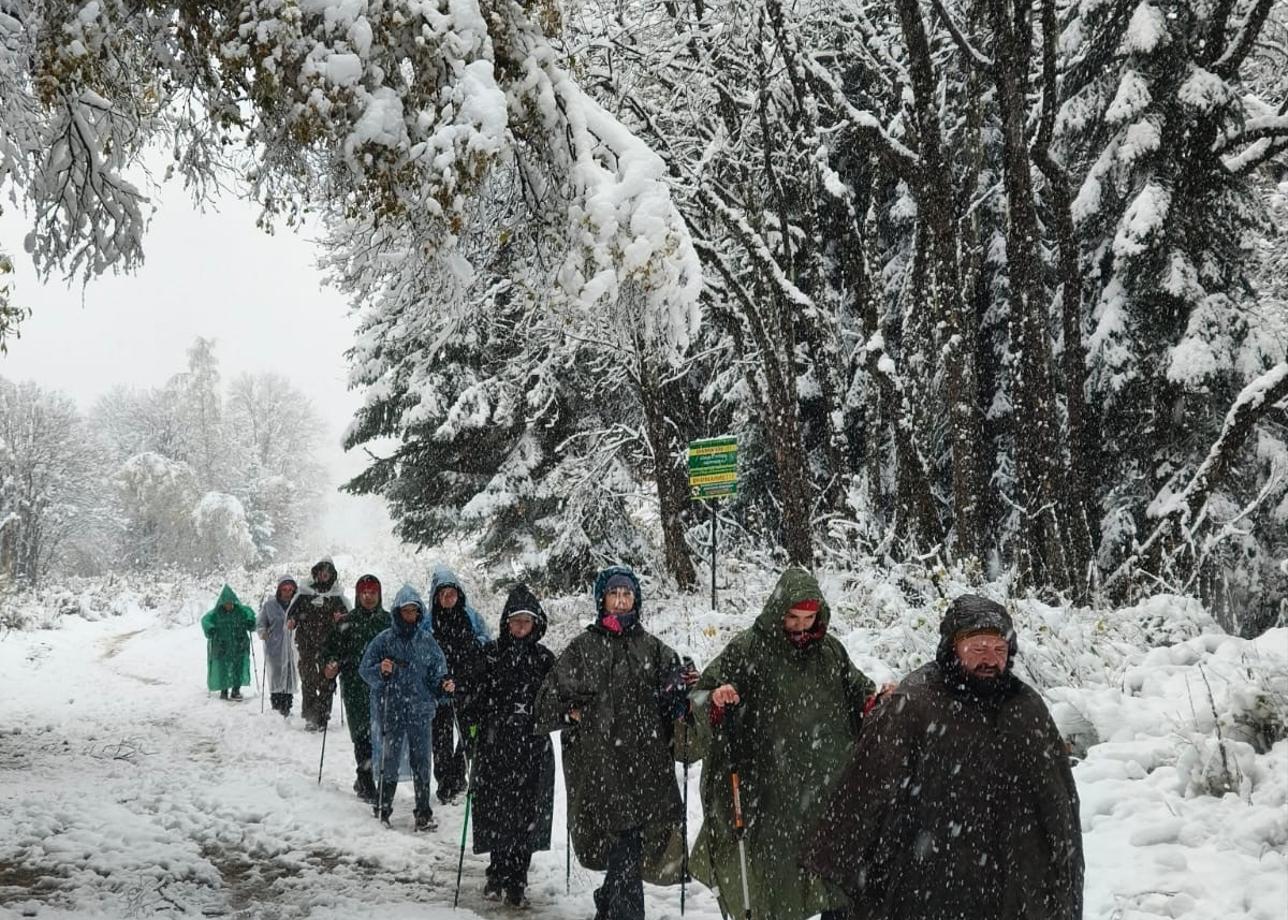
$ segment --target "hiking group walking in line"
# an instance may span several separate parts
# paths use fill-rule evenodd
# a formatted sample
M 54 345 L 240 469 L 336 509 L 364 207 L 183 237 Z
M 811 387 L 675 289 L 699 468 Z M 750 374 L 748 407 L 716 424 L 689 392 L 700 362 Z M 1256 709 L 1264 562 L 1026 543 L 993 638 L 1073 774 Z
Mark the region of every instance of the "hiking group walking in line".
M 725 917 L 802 920 L 1081 920 L 1083 860 L 1077 796 L 1066 746 L 1040 696 L 1012 672 L 1018 646 L 1012 620 L 1003 605 L 973 594 L 955 598 L 942 619 L 936 658 L 897 683 L 877 688 L 830 633 L 831 609 L 814 575 L 794 566 L 783 573 L 754 622 L 701 671 L 647 630 L 640 579 L 626 566 L 607 567 L 593 581 L 594 621 L 557 656 L 542 643 L 549 622 L 538 598 L 523 584 L 509 590 L 493 638 L 456 575 L 442 565 L 432 573 L 427 600 L 410 584 L 399 588 L 387 612 L 380 579 L 363 574 L 348 602 L 331 559 L 322 559 L 304 588 L 285 576 L 255 614 L 226 586 L 201 624 L 208 639 L 208 688 L 233 701 L 251 681 L 250 633 L 257 632 L 264 646 L 264 686 L 275 711 L 289 717 L 298 690 L 306 729 L 326 731 L 337 683 L 355 758 L 354 790 L 380 820 L 391 823 L 406 748 L 415 831 L 435 830 L 430 776 L 440 805 L 466 795 L 466 824 L 473 812 L 473 852 L 489 856 L 483 896 L 524 909 L 532 855 L 550 848 L 556 768 L 550 734 L 559 732 L 571 847 L 582 867 L 605 873 L 594 899 L 596 920 L 644 920 L 644 883 L 674 886 L 694 878 L 711 888 Z M 702 821 L 691 849 L 677 765 L 701 764 Z

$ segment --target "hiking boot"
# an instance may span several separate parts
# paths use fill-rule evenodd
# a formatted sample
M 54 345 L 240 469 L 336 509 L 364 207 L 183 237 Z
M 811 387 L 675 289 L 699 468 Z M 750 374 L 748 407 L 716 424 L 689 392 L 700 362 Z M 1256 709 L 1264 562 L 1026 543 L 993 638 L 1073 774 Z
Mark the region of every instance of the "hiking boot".
M 229 700 L 229 694 L 227 689 L 225 689 L 220 691 L 220 700 Z
M 236 688 L 231 691 L 230 699 L 239 701 L 243 699 L 240 688 Z
M 437 830 L 438 824 L 432 814 L 419 814 L 415 816 L 415 822 L 414 829 L 417 831 L 431 832 Z
M 505 892 L 504 899 L 504 905 L 512 909 L 525 910 L 531 906 L 522 889 L 517 889 L 511 888 Z
M 492 901 L 499 901 L 502 897 L 502 886 L 501 882 L 495 879 L 488 879 L 483 890 L 483 896 L 485 900 Z

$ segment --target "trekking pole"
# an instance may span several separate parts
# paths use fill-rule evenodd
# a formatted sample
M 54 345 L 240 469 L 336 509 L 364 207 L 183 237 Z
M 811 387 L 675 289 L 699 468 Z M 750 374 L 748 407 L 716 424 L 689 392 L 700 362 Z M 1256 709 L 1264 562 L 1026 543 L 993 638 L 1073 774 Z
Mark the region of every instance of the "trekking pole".
M 265 660 L 263 668 L 263 676 L 261 682 L 261 715 L 265 710 L 265 698 L 268 694 L 267 675 L 267 667 L 269 655 L 265 641 Z M 253 649 L 253 641 L 252 643 L 252 651 Z
M 565 883 L 566 895 L 570 893 L 571 861 L 571 834 L 570 811 L 566 800 L 566 852 Z
M 319 763 L 318 784 L 321 784 L 327 736 L 330 716 L 333 708 L 335 685 L 334 679 L 332 681 L 330 703 L 327 713 L 327 719 L 323 722 L 321 755 Z
M 752 914 L 749 889 L 745 837 L 745 823 L 741 805 L 740 792 L 740 781 L 735 753 L 734 734 L 735 723 L 732 712 L 727 716 L 730 762 L 730 774 L 734 815 L 735 834 L 738 844 L 744 920 L 751 920 Z
M 388 684 L 381 688 L 379 711 L 380 751 L 378 781 L 378 795 L 376 807 L 376 816 L 382 819 L 384 799 L 383 795 L 384 789 L 384 764 L 386 753 L 387 738 L 386 721 Z
M 253 645 L 253 639 L 249 643 L 253 666 L 252 673 L 252 677 L 257 680 L 256 690 L 260 693 L 262 699 L 262 686 L 258 682 L 258 677 L 259 671 L 258 664 Z
M 464 819 L 462 827 L 455 892 L 453 903 L 453 910 L 458 906 L 463 870 L 463 863 L 472 802 L 472 793 L 475 774 L 475 757 L 469 754 L 467 744 L 467 783 Z M 465 737 L 460 725 L 456 707 L 453 705 L 453 716 L 456 723 L 457 731 Z M 470 742 L 474 740 L 478 727 L 471 725 L 469 735 Z
M 690 879 L 689 868 L 688 822 L 689 772 L 690 765 L 688 743 L 689 713 L 686 705 L 686 711 L 682 722 L 683 780 L 682 800 L 683 806 L 681 827 L 683 847 L 682 854 L 682 867 L 680 901 L 680 915 L 684 917 L 685 909 L 687 883 Z M 695 665 L 692 658 L 685 656 L 682 660 L 682 665 L 686 674 Z M 688 692 L 686 687 L 686 697 Z
M 683 805 L 682 822 L 681 826 L 683 847 L 682 854 L 682 867 L 680 901 L 680 913 L 683 918 L 685 911 L 685 900 L 687 883 L 689 879 L 688 812 L 689 777 L 688 746 L 687 747 L 688 722 L 686 718 L 683 724 L 682 746 L 685 759 L 683 765 L 684 782 L 682 799 Z

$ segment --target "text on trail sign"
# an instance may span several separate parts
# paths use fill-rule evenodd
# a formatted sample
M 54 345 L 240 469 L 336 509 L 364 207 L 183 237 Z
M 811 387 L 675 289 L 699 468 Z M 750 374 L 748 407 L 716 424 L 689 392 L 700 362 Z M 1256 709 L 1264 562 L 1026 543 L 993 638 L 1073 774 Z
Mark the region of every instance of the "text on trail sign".
M 737 491 L 737 439 L 732 436 L 691 441 L 688 449 L 688 466 L 691 497 L 697 500 L 704 500 L 734 495 Z

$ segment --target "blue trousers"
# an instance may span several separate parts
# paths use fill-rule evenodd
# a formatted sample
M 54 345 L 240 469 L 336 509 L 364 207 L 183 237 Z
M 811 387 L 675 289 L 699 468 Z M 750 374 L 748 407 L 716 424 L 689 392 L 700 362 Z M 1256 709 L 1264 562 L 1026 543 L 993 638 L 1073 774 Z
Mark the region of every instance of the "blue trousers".
M 432 756 L 431 749 L 432 712 L 425 717 L 405 716 L 391 713 L 387 715 L 382 753 L 383 763 L 383 812 L 388 815 L 397 787 L 400 761 L 405 738 L 409 749 L 415 799 L 414 814 L 428 816 L 433 813 L 430 798 Z

